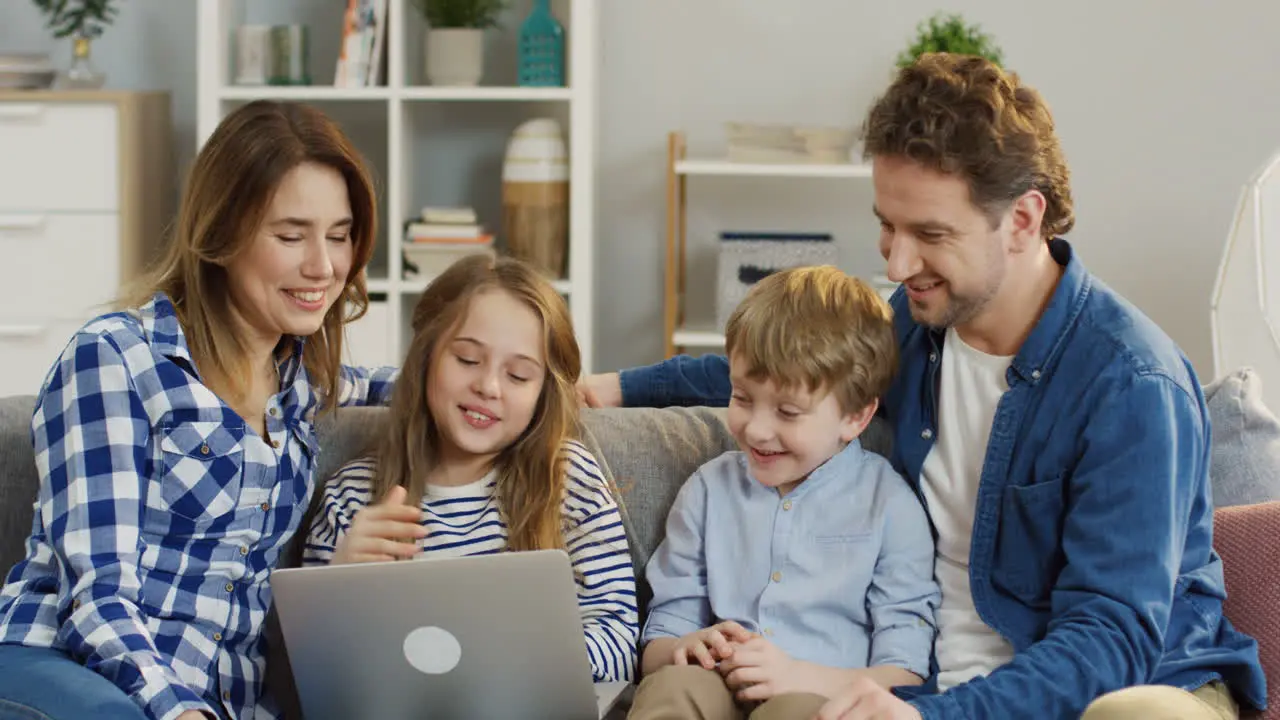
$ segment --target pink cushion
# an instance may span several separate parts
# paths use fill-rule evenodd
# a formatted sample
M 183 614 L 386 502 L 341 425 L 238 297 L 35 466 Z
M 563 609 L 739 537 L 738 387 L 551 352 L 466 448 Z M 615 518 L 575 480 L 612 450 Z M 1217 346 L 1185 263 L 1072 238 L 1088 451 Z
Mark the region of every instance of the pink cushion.
M 1280 613 L 1276 610 L 1280 601 L 1280 501 L 1259 504 L 1224 507 L 1215 510 L 1214 546 L 1223 559 L 1227 595 L 1225 612 L 1232 625 L 1258 640 L 1262 664 L 1267 678 L 1269 710 L 1257 716 L 1269 720 L 1280 720 Z

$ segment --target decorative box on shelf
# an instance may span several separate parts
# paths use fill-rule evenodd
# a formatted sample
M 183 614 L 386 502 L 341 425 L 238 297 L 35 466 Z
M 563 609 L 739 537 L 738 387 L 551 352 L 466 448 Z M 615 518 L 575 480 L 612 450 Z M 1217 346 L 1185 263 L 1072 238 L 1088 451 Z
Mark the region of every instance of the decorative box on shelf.
M 754 283 L 775 272 L 792 267 L 837 264 L 836 247 L 828 233 L 736 232 L 720 233 L 717 292 L 717 327 L 723 331 L 730 315 Z

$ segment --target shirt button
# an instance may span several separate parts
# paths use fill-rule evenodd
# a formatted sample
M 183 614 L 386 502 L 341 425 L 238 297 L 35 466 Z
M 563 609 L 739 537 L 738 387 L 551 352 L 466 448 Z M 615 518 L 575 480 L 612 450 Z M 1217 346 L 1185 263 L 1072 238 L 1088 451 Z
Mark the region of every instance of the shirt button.
M 269 413 L 272 417 L 276 417 L 279 413 L 278 409 L 273 407 L 269 409 Z
M 73 611 L 78 610 L 81 605 L 81 600 L 77 599 L 73 601 L 72 606 Z
M 212 635 L 212 639 L 216 642 L 220 642 L 222 639 L 222 635 L 220 632 L 216 632 Z
M 235 586 L 231 583 L 227 583 L 225 586 L 225 590 L 229 593 L 234 592 Z
M 231 698 L 231 694 L 229 690 L 224 690 L 222 694 L 222 700 L 229 702 Z
M 791 501 L 785 501 L 782 506 L 782 507 L 784 511 L 788 511 L 792 508 L 792 504 Z
M 264 512 L 270 510 L 270 504 L 266 502 L 263 502 L 260 507 Z
M 210 454 L 210 447 L 206 444 L 202 444 L 200 450 L 201 454 L 206 455 Z
M 1031 376 L 1033 379 L 1038 380 L 1041 376 L 1041 371 L 1037 369 L 1032 371 Z
M 279 449 L 280 445 L 278 441 L 274 439 L 273 438 L 270 442 L 271 447 L 274 449 Z
M 249 555 L 249 549 L 247 546 L 243 546 L 239 548 L 240 555 L 245 556 Z
M 937 360 L 937 353 L 932 351 L 929 355 L 929 361 L 932 362 L 936 362 Z
M 921 431 L 921 437 L 927 441 L 933 437 L 933 431 L 927 428 Z
M 772 581 L 776 583 L 781 581 L 782 575 L 780 571 L 775 571 L 771 577 Z

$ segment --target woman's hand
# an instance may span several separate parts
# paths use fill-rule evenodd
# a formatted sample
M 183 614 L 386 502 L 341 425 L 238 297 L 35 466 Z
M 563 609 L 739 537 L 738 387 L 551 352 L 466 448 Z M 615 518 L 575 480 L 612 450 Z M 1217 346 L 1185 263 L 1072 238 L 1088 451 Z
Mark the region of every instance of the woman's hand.
M 404 504 L 407 490 L 402 486 L 395 486 L 381 503 L 365 507 L 356 513 L 347 532 L 337 543 L 331 563 L 341 564 L 399 560 L 413 557 L 419 550 L 417 540 L 426 537 L 428 530 L 421 524 L 423 513 L 418 507 Z

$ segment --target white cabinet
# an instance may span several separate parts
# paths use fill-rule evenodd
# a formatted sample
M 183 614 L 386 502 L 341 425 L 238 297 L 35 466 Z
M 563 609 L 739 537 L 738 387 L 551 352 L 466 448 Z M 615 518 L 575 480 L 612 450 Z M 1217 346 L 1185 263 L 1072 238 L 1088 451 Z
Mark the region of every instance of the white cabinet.
M 171 158 L 170 103 L 168 93 L 67 91 L 0 92 L 0 253 L 10 271 L 0 287 L 0 396 L 34 394 L 73 333 L 86 321 L 109 308 L 125 283 L 137 275 L 160 248 L 176 195 Z

